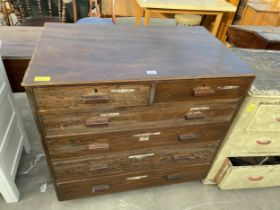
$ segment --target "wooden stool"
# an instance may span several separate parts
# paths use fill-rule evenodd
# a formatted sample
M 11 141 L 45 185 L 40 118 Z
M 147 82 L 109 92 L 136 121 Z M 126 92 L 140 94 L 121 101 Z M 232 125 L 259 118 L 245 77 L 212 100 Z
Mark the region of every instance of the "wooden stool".
M 177 14 L 175 15 L 176 25 L 181 24 L 185 25 L 190 26 L 200 25 L 202 18 L 200 15 L 186 14 Z

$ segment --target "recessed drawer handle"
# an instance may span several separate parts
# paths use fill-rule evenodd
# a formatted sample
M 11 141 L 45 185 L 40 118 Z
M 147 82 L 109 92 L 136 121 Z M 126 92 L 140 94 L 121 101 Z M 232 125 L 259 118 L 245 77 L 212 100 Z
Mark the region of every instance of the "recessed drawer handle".
M 210 96 L 215 94 L 215 90 L 213 88 L 209 87 L 195 87 L 197 88 L 193 88 L 194 96 L 199 96 L 197 97 L 204 96 Z
M 180 141 L 184 141 L 195 140 L 199 137 L 195 134 L 181 134 L 183 135 L 179 135 L 178 138 Z
M 139 176 L 129 177 L 125 179 L 127 180 L 139 180 L 143 179 L 148 178 L 148 175 L 144 175 L 143 176 Z
M 101 170 L 108 169 L 108 164 L 106 163 L 99 163 L 101 164 L 91 165 L 90 167 L 90 171 L 97 171 Z
M 264 177 L 262 176 L 252 176 L 248 177 L 248 180 L 253 181 L 259 181 L 263 180 Z
M 108 185 L 95 185 L 97 186 L 93 186 L 92 189 L 92 193 L 94 193 L 98 191 L 101 191 L 110 189 L 110 186 Z
M 172 157 L 174 161 L 187 160 L 192 160 L 196 158 L 193 156 L 188 155 L 184 154 L 182 155 L 173 155 Z
M 167 175 L 167 179 L 170 180 L 177 180 L 183 178 L 183 175 L 181 174 L 170 174 L 172 175 Z
M 257 140 L 256 143 L 260 145 L 268 145 L 272 143 L 272 141 L 270 140 Z
M 104 103 L 109 101 L 109 97 L 106 95 L 90 95 L 88 96 L 84 96 L 84 103 L 89 104 L 100 103 Z
M 85 122 L 86 127 L 106 126 L 110 125 L 109 124 L 109 120 L 107 119 L 100 119 L 96 120 L 95 118 L 95 120 L 91 119 L 87 120 Z
M 142 159 L 148 157 L 154 156 L 156 154 L 152 153 L 146 153 L 148 154 L 134 155 L 127 157 L 130 159 Z
M 93 144 L 89 144 L 89 150 L 108 150 L 110 146 L 109 143 L 91 143 Z
M 206 117 L 205 116 L 201 111 L 196 111 L 194 112 L 190 112 L 185 115 L 185 119 L 188 120 L 202 119 Z

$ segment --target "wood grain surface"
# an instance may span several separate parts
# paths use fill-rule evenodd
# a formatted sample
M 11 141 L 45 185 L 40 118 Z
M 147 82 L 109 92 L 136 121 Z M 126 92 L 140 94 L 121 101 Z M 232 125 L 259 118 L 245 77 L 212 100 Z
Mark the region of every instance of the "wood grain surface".
M 60 85 L 71 84 L 100 83 L 116 81 L 120 80 L 125 81 L 131 81 L 188 78 L 197 77 L 204 78 L 213 77 L 254 76 L 248 65 L 241 61 L 237 56 L 227 49 L 213 37 L 202 27 L 196 27 L 196 31 L 191 27 L 142 27 L 138 28 L 126 26 L 115 26 L 97 25 L 94 27 L 87 25 L 59 24 L 49 23 L 45 25 L 43 33 L 34 53 L 33 58 L 23 81 L 24 86 Z M 35 82 L 33 78 L 37 76 L 49 76 L 52 80 L 41 82 Z

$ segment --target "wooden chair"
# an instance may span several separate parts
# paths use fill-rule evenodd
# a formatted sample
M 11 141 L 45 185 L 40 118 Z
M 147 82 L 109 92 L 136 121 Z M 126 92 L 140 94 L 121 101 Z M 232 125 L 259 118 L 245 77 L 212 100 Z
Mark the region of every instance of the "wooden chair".
M 131 25 L 135 25 L 136 19 L 135 21 L 135 17 L 118 17 L 117 19 L 116 5 L 116 1 L 119 1 L 117 0 L 111 0 L 111 13 L 112 17 L 110 18 L 101 18 L 100 8 L 97 0 L 88 0 L 90 1 L 90 5 L 89 16 L 91 15 L 95 17 L 89 17 L 80 19 L 77 23 L 80 24 L 112 24 Z M 151 18 L 151 24 L 149 25 L 171 25 L 175 26 L 176 24 L 174 19 Z M 95 5 L 95 9 L 93 12 L 91 8 L 92 8 L 93 3 Z
M 6 3 L 1 5 L 3 6 L 4 4 L 4 10 L 11 11 L 10 13 L 14 13 L 16 15 L 17 19 L 16 21 L 8 18 L 9 19 L 8 24 L 9 25 L 14 26 L 12 25 L 23 26 L 43 26 L 45 22 L 66 22 L 66 5 L 65 1 L 61 0 L 54 0 L 56 1 L 48 0 L 37 0 L 32 2 L 29 0 L 25 0 L 23 4 L 19 0 L 15 0 L 11 2 L 11 0 L 0 0 L 1 2 L 5 2 Z M 7 5 L 12 5 L 12 9 L 7 7 Z M 47 7 L 42 6 L 47 4 Z M 7 4 L 8 1 L 11 4 Z M 6 15 L 10 15 L 7 12 Z M 36 2 L 36 5 L 33 4 Z

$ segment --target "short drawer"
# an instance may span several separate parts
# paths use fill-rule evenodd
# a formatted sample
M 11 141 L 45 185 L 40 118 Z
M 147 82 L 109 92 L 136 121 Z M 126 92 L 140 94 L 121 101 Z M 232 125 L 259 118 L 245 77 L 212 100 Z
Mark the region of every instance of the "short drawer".
M 105 177 L 97 178 L 93 177 L 88 179 L 81 180 L 77 180 L 70 182 L 60 182 L 56 183 L 56 189 L 58 196 L 59 200 L 65 200 L 89 196 L 106 194 L 107 193 L 118 192 L 135 189 L 163 185 L 172 184 L 186 181 L 199 180 L 204 178 L 209 168 L 209 163 L 205 163 L 201 164 L 198 164 L 187 166 L 180 168 L 172 168 L 164 170 L 153 170 L 145 172 L 141 172 L 121 175 L 109 177 Z
M 180 123 L 187 124 L 201 124 L 210 123 L 229 122 L 234 114 L 238 104 L 235 100 L 234 102 L 230 103 L 206 104 L 194 104 L 184 103 L 162 104 L 151 106 L 132 108 L 127 108 L 98 112 L 87 112 L 63 114 L 52 114 L 42 115 L 43 122 L 48 135 L 62 134 L 66 135 L 73 134 L 91 133 L 110 132 L 117 130 L 123 130 L 134 129 L 138 127 L 143 126 L 148 123 L 146 126 L 151 127 L 155 126 L 160 121 L 165 121 L 169 124 L 173 120 L 179 120 Z M 154 123 L 154 125 L 150 124 Z
M 95 155 L 85 158 L 76 159 L 71 160 L 53 161 L 53 166 L 56 178 L 56 180 L 63 181 L 67 181 L 94 176 L 99 177 L 122 174 L 123 173 L 131 173 L 133 172 L 151 170 L 155 168 L 160 169 L 183 166 L 191 164 L 210 162 L 217 148 L 217 144 L 213 143 L 212 144 L 208 144 L 185 147 L 176 147 L 161 149 L 145 149 L 127 152 L 107 154 L 105 155 Z
M 234 158 L 230 158 L 226 159 L 225 163 L 219 171 L 216 177 L 216 182 L 220 189 L 233 189 L 252 188 L 265 187 L 278 186 L 280 185 L 280 181 L 279 177 L 280 173 L 280 156 L 273 156 L 271 157 L 252 157 Z
M 193 79 L 187 80 L 167 81 L 157 82 L 156 86 L 154 102 L 159 103 L 171 102 L 180 101 L 207 100 L 231 98 L 239 98 L 244 96 L 251 84 L 252 78 L 215 78 L 211 79 Z
M 47 138 L 46 141 L 49 153 L 52 159 L 69 158 L 74 156 L 78 157 L 96 154 L 105 153 L 134 150 L 148 148 L 171 146 L 191 146 L 194 144 L 198 144 L 210 142 L 218 142 L 222 141 L 230 123 L 219 123 L 217 124 L 194 125 L 184 126 L 179 126 L 142 129 L 119 131 L 107 133 L 103 133 L 74 136 L 70 136 L 51 138 Z
M 39 111 L 51 111 L 56 112 L 60 110 L 66 110 L 64 111 L 88 109 L 92 110 L 107 107 L 124 107 L 146 105 L 149 103 L 150 89 L 150 84 L 135 84 L 133 85 L 125 85 L 91 86 L 56 87 L 40 88 L 34 88 L 34 93 L 38 106 Z

